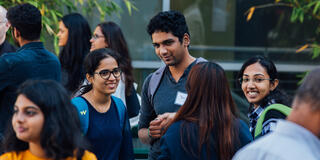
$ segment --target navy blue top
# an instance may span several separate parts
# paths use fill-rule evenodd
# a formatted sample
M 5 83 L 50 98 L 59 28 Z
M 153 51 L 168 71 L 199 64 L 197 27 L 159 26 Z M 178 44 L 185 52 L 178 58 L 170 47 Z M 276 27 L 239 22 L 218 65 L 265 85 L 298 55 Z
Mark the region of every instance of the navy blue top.
M 199 128 L 197 124 L 189 122 L 183 121 L 179 121 L 172 124 L 168 129 L 164 136 L 163 135 L 160 141 L 161 145 L 161 154 L 158 158 L 158 160 L 170 160 L 168 159 L 175 160 L 194 160 L 199 158 L 194 156 L 190 151 L 186 152 L 183 148 L 181 144 L 181 125 L 183 124 L 188 127 L 188 131 L 187 131 L 190 135 L 190 145 L 189 145 L 196 154 L 198 151 L 198 141 L 199 143 L 198 136 Z M 252 137 L 246 124 L 240 119 L 239 128 L 239 136 L 240 144 L 234 147 L 237 151 L 239 149 L 243 146 L 247 144 L 252 141 Z M 210 160 L 218 160 L 217 154 L 214 148 L 215 139 L 210 144 Z M 200 159 L 203 160 L 207 159 L 207 154 L 206 150 L 207 146 L 207 143 L 203 144 L 200 156 Z M 183 138 L 185 144 L 187 144 L 187 138 Z M 215 131 L 212 135 L 216 133 Z M 186 137 L 186 135 L 182 136 Z
M 16 90 L 19 85 L 28 79 L 49 79 L 53 80 L 60 81 L 61 77 L 61 68 L 60 63 L 57 57 L 52 53 L 46 50 L 41 42 L 32 42 L 27 44 L 26 44 L 20 48 L 15 52 L 11 53 L 6 53 L 0 56 L 0 136 L 2 132 L 5 126 L 4 126 L 11 115 L 14 102 L 16 98 Z
M 119 117 L 117 111 L 117 109 L 113 100 L 111 102 L 110 108 L 107 112 L 103 113 L 97 112 L 90 103 L 86 100 L 88 105 L 89 113 L 89 127 L 86 136 L 89 141 L 91 145 L 91 151 L 96 155 L 99 160 L 108 160 L 129 159 L 133 159 L 132 146 L 131 136 L 126 134 L 121 130 Z M 129 149 L 131 145 L 131 150 Z
M 178 93 L 179 92 L 187 94 L 185 86 L 187 79 L 189 73 L 192 67 L 196 64 L 196 60 L 190 64 L 185 70 L 183 74 L 177 82 L 173 78 L 167 65 L 165 69 L 159 86 L 154 94 L 153 100 L 153 104 L 149 101 L 148 94 L 148 90 L 151 77 L 152 73 L 147 77 L 144 83 L 142 89 L 141 98 L 141 104 L 140 115 L 138 125 L 139 129 L 144 128 L 149 128 L 149 123 L 157 117 L 157 115 L 162 114 L 168 112 L 174 112 L 178 111 L 182 104 L 175 103 Z M 150 150 L 148 158 L 153 160 L 157 158 L 160 154 L 160 143 L 159 139 L 153 139 L 151 143 Z

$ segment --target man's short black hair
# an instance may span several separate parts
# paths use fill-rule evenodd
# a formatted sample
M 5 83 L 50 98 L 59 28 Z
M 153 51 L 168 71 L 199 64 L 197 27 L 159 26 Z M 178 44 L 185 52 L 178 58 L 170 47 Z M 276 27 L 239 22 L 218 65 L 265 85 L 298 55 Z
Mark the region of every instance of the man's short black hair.
M 147 30 L 147 31 L 151 37 L 154 32 L 159 32 L 157 31 L 171 33 L 175 36 L 178 37 L 180 42 L 182 43 L 182 40 L 185 33 L 186 33 L 190 36 L 187 24 L 185 18 L 183 14 L 177 11 L 165 11 L 159 13 L 151 19 L 148 25 Z
M 30 4 L 26 3 L 24 4 L 16 5 L 16 6 L 9 8 L 9 9 L 7 13 L 7 18 L 9 22 L 10 22 L 12 27 L 16 28 L 20 33 L 21 37 L 27 40 L 36 40 L 40 38 L 41 28 L 42 28 L 41 19 L 41 14 L 39 10 L 34 6 Z

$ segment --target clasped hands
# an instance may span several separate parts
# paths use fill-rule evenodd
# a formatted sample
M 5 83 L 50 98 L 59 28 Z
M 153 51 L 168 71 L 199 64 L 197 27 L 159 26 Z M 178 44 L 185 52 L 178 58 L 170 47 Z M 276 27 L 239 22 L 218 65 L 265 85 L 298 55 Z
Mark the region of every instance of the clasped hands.
M 149 137 L 156 138 L 161 138 L 162 134 L 163 136 L 167 128 L 170 123 L 174 118 L 176 113 L 174 112 L 172 113 L 165 113 L 157 116 L 157 118 L 156 118 L 149 123 L 149 129 L 148 133 Z

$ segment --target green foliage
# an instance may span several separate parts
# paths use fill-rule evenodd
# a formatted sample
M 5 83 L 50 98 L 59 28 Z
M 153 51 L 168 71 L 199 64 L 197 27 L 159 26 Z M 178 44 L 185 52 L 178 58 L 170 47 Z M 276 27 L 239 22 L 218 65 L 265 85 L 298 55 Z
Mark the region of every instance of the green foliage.
M 118 4 L 111 0 L 4 0 L 0 0 L 0 4 L 6 8 L 19 4 L 24 3 L 29 3 L 37 7 L 40 11 L 42 15 L 43 28 L 44 28 L 41 40 L 45 42 L 45 37 L 53 36 L 55 52 L 58 53 L 59 51 L 58 43 L 58 39 L 56 31 L 58 30 L 58 23 L 60 19 L 64 15 L 73 12 L 78 11 L 80 8 L 82 12 L 88 14 L 88 15 L 92 14 L 95 9 L 97 9 L 100 15 L 100 20 L 103 21 L 106 15 L 116 14 L 119 16 L 123 11 Z M 132 0 L 123 0 L 127 8 L 130 16 L 132 12 L 132 9 L 137 10 L 137 8 L 133 4 Z
M 319 21 L 320 19 L 320 0 L 275 0 L 274 3 L 265 4 L 257 6 L 253 6 L 247 11 L 249 12 L 253 8 L 258 9 L 271 7 L 284 6 L 292 8 L 292 10 L 290 20 L 293 23 L 297 22 L 302 23 L 307 19 L 313 21 Z M 307 44 L 304 46 L 309 46 L 312 48 L 313 54 L 312 59 L 314 59 L 320 56 L 320 40 L 317 40 L 317 36 L 318 38 L 320 34 L 320 26 L 319 26 L 314 30 L 315 35 L 314 36 L 313 41 L 310 42 L 313 44 Z M 301 48 L 297 51 L 300 52 L 308 47 Z

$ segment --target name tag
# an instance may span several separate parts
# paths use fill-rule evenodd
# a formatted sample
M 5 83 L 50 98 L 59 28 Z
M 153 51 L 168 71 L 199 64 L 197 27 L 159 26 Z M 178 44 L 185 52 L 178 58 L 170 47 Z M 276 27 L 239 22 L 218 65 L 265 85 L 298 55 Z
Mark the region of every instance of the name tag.
M 183 105 L 187 97 L 187 94 L 182 92 L 178 91 L 176 96 L 175 103 L 177 105 Z

